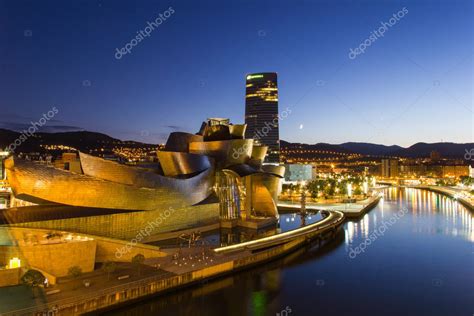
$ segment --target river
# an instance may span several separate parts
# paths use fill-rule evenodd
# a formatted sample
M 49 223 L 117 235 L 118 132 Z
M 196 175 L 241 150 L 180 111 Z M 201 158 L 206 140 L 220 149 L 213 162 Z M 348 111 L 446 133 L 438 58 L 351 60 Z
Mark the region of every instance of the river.
M 154 297 L 110 312 L 107 315 L 191 315 L 195 316 L 252 315 L 258 316 L 269 315 L 289 316 L 310 315 L 439 315 L 447 316 L 474 315 L 474 215 L 458 202 L 439 194 L 422 190 L 403 188 L 391 188 L 384 191 L 384 197 L 377 206 L 360 219 L 346 222 L 338 238 L 322 247 L 311 245 L 274 262 L 166 295 Z M 282 231 L 290 225 L 297 227 L 301 217 L 288 214 L 280 216 Z

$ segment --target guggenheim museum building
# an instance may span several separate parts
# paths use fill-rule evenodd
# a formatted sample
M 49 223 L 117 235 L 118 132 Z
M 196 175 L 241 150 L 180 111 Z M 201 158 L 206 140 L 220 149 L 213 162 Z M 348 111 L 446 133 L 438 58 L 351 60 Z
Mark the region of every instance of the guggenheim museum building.
M 281 179 L 284 175 L 284 167 L 274 164 L 263 164 L 268 148 L 254 143 L 254 139 L 245 139 L 246 124 L 231 124 L 228 119 L 212 118 L 202 123 L 199 132 L 195 134 L 176 132 L 170 134 L 164 149 L 157 152 L 159 164 L 145 167 L 127 165 L 79 152 L 80 172 L 67 171 L 47 164 L 26 160 L 13 156 L 5 160 L 6 175 L 15 198 L 36 204 L 28 207 L 5 210 L 2 223 L 15 226 L 48 229 L 59 229 L 81 233 L 125 239 L 134 237 L 138 229 L 157 219 L 162 219 L 150 241 L 158 235 L 197 228 L 203 230 L 215 228 L 223 222 L 242 221 L 251 221 L 278 217 L 276 202 L 281 186 Z

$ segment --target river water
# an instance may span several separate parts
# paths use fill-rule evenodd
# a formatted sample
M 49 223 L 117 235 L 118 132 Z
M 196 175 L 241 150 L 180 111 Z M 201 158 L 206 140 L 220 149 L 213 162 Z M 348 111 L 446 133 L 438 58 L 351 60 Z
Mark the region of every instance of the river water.
M 239 315 L 278 315 L 283 316 L 316 315 L 436 315 L 450 316 L 474 314 L 474 215 L 459 203 L 442 195 L 422 190 L 403 188 L 391 188 L 384 191 L 384 199 L 373 209 L 360 219 L 346 222 L 343 230 L 337 239 L 320 248 L 316 245 L 311 245 L 274 262 L 163 296 L 159 296 L 109 312 L 108 315 L 204 315 L 208 316 Z M 282 230 L 299 226 L 300 217 L 289 214 L 280 216 Z

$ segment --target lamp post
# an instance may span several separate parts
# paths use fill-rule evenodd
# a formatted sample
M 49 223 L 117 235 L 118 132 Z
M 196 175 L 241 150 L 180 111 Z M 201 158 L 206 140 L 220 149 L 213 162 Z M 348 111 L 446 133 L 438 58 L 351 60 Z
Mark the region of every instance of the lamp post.
M 301 181 L 300 197 L 301 207 L 300 211 L 302 214 L 306 214 L 306 183 L 305 181 Z
M 365 196 L 367 196 L 368 192 L 368 183 L 366 179 L 363 184 L 363 191 Z
M 352 185 L 351 183 L 347 183 L 347 194 L 349 199 L 351 199 L 352 195 Z

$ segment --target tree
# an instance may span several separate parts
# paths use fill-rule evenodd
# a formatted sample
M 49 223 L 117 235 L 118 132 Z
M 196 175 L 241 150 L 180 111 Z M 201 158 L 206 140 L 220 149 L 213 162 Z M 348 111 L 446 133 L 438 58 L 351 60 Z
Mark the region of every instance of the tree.
M 460 177 L 460 181 L 463 185 L 467 186 L 471 186 L 470 185 L 474 184 L 474 178 L 472 178 L 468 176 L 462 176 Z
M 317 199 L 318 195 L 320 191 L 321 185 L 321 181 L 323 180 L 315 179 L 308 183 L 306 187 L 307 187 L 307 189 L 310 193 L 312 199 Z
M 361 195 L 362 193 L 362 191 L 360 185 L 357 185 L 354 190 L 354 195 Z
M 133 265 L 135 265 L 138 271 L 138 275 L 140 275 L 140 270 L 141 266 L 145 260 L 145 256 L 141 254 L 138 254 L 134 256 L 131 261 Z
M 324 190 L 324 192 L 326 195 L 331 197 L 334 196 L 336 187 L 336 180 L 332 179 L 328 179 L 325 183 Z
M 68 275 L 73 278 L 77 278 L 81 276 L 82 274 L 82 269 L 78 266 L 73 266 L 68 269 Z
M 109 261 L 105 261 L 107 262 L 104 262 L 102 267 L 103 271 L 107 273 L 107 277 L 109 281 L 110 279 L 110 274 L 116 271 L 116 266 L 115 262 Z
M 44 284 L 45 280 L 45 279 L 44 275 L 40 272 L 36 270 L 32 269 L 30 269 L 22 276 L 21 281 L 24 284 L 34 287 L 39 286 Z

